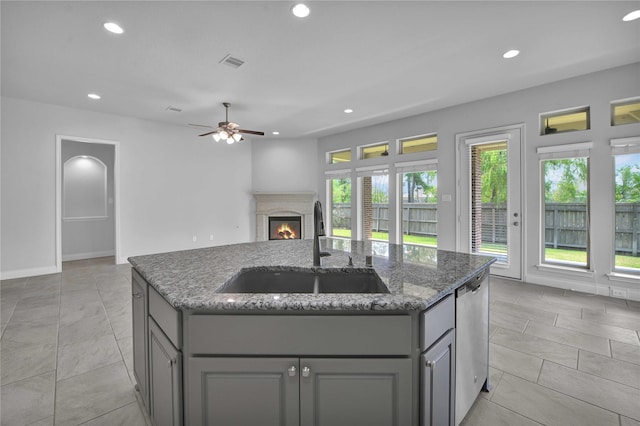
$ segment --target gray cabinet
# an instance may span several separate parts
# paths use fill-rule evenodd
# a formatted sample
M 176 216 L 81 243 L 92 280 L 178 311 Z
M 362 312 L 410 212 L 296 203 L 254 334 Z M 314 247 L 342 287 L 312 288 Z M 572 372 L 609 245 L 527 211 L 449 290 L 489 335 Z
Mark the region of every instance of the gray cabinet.
M 455 412 L 455 329 L 452 329 L 427 351 L 423 353 L 421 361 L 422 367 L 422 425 L 453 425 Z
M 187 421 L 189 425 L 250 425 L 273 426 L 292 426 L 299 425 L 299 380 L 298 376 L 299 362 L 297 358 L 214 358 L 190 358 L 188 362 Z
M 420 359 L 421 383 L 421 426 L 451 426 L 455 424 L 456 347 L 455 312 L 455 297 L 451 295 L 441 301 L 422 314 L 421 321 L 421 345 L 423 352 Z
M 150 416 L 156 426 L 182 425 L 182 367 L 181 354 L 172 344 L 153 319 L 149 319 L 149 410 Z
M 310 359 L 300 358 L 300 411 L 301 425 L 308 426 L 398 426 L 412 424 L 412 382 L 411 378 L 412 364 L 411 359 L 382 359 L 360 358 L 349 359 L 331 358 L 320 358 Z
M 148 365 L 147 361 L 148 351 L 148 323 L 147 284 L 134 269 L 132 272 L 132 316 L 133 348 L 133 364 L 134 376 L 137 383 L 137 389 L 140 393 L 144 404 L 149 408 L 148 377 Z
M 190 358 L 188 362 L 188 423 L 196 425 L 258 424 L 262 425 L 347 426 L 376 426 L 406 425 L 411 423 L 412 399 L 411 360 L 407 358 L 400 359 L 334 358 L 208 358 Z

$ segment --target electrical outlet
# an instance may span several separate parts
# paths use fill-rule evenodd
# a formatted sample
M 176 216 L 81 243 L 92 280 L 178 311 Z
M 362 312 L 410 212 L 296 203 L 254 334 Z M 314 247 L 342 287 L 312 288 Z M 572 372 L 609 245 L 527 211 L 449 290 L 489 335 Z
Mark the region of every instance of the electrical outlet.
M 627 299 L 627 289 L 611 287 L 610 289 L 610 293 L 612 297 L 623 298 Z
M 197 240 L 197 236 L 195 235 L 193 235 L 192 240 L 194 242 L 198 241 Z

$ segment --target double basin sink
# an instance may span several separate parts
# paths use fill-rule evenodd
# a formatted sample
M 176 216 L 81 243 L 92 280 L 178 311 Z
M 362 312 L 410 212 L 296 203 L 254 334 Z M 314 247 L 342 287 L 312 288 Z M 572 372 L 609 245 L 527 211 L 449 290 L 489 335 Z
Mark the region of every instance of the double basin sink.
M 280 270 L 260 268 L 253 269 L 249 268 L 241 270 L 238 274 L 216 291 L 220 293 L 316 293 L 390 293 L 374 269 L 320 270 Z

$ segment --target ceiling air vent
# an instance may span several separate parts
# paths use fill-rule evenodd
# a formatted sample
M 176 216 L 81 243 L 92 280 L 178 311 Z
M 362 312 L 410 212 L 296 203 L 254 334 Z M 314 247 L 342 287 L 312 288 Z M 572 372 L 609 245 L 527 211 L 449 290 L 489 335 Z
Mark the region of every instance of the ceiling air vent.
M 245 61 L 241 59 L 228 54 L 219 62 L 234 68 L 238 68 L 243 65 Z
M 177 107 L 171 106 L 171 105 L 166 108 L 167 111 L 178 112 L 182 112 L 182 109 Z

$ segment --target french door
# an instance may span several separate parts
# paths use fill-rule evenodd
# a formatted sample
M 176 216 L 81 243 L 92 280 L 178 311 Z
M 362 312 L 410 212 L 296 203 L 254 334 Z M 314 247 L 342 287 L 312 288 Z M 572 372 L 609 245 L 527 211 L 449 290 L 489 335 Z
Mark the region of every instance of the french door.
M 523 126 L 510 126 L 502 128 L 456 135 L 457 146 L 458 198 L 457 250 L 470 253 L 493 256 L 497 258 L 491 269 L 492 274 L 521 280 L 522 274 L 523 242 L 522 221 L 522 166 L 521 151 Z

